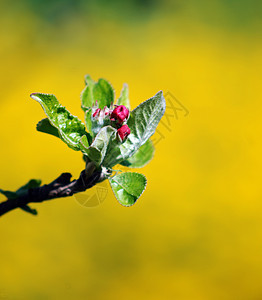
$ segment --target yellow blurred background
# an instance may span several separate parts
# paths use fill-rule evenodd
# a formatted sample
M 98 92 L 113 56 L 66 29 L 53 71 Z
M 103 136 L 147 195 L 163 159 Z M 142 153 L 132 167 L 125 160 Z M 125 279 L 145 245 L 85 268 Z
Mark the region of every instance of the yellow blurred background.
M 112 82 L 118 97 L 124 81 L 129 84 L 132 108 L 161 90 L 172 94 L 190 113 L 186 116 L 179 110 L 177 118 L 170 118 L 169 131 L 163 124 L 158 127 L 164 137 L 156 146 L 155 157 L 151 163 L 138 171 L 146 175 L 148 182 L 146 191 L 132 208 L 124 208 L 117 202 L 111 190 L 102 204 L 93 208 L 81 206 L 73 197 L 32 205 L 40 213 L 35 218 L 18 209 L 2 217 L 0 221 L 0 299 L 84 299 L 217 300 L 262 300 L 262 206 L 261 169 L 262 165 L 261 114 L 261 81 L 262 47 L 261 32 L 262 2 L 254 0 L 191 0 L 187 1 L 155 0 L 105 1 L 63 0 L 0 0 L 1 54 L 0 93 L 1 189 L 15 190 L 32 178 L 41 178 L 47 184 L 63 172 L 71 172 L 76 178 L 84 166 L 80 153 L 71 150 L 59 140 L 34 130 L 36 123 L 45 117 L 40 105 L 29 98 L 31 92 L 53 93 L 74 114 L 84 119 L 80 106 L 79 95 L 84 86 L 84 74 L 90 74 L 95 80 L 102 76 Z

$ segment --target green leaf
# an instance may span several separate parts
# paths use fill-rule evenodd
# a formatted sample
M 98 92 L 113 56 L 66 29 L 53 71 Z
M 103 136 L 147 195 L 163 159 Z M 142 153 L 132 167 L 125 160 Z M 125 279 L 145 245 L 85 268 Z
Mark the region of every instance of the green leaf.
M 36 209 L 33 209 L 29 206 L 27 205 L 23 205 L 25 206 L 20 206 L 20 208 L 26 212 L 27 212 L 33 215 L 37 215 L 38 214 Z
M 92 109 L 88 109 L 87 111 L 86 109 L 85 115 L 85 119 L 86 127 L 89 133 L 92 135 L 92 123 L 91 119 L 92 113 Z
M 114 91 L 111 85 L 107 80 L 100 78 L 97 82 L 93 81 L 89 75 L 86 75 L 85 78 L 86 87 L 84 89 L 81 94 L 82 109 L 85 111 L 92 107 L 95 103 L 97 100 L 98 102 L 98 107 L 102 109 L 106 106 L 110 107 L 110 106 L 114 101 Z
M 0 193 L 4 194 L 7 198 L 8 199 L 15 199 L 18 197 L 22 196 L 28 192 L 28 189 L 35 188 L 39 187 L 41 184 L 41 180 L 32 179 L 27 183 L 21 187 L 15 192 L 7 191 L 0 190 Z M 37 215 L 37 211 L 29 206 L 27 205 L 23 205 L 18 207 L 25 211 L 34 215 Z
M 131 113 L 127 123 L 129 127 L 131 132 L 126 141 L 116 148 L 112 143 L 108 151 L 109 153 L 104 162 L 105 167 L 111 167 L 125 160 L 134 155 L 137 150 L 153 135 L 165 111 L 166 106 L 162 91 L 160 91 L 153 97 L 149 99 L 142 103 L 134 109 Z
M 143 192 L 145 190 L 147 181 L 145 176 L 139 173 L 125 172 L 126 173 L 121 173 L 114 176 L 110 178 L 109 179 L 110 184 L 116 198 L 117 198 L 118 202 L 124 206 L 130 206 L 134 204 Z
M 91 137 L 85 130 L 85 126 L 78 118 L 74 116 L 62 106 L 54 95 L 50 94 L 33 93 L 31 96 L 32 98 L 40 103 L 46 114 L 52 126 L 54 126 L 58 130 L 60 138 L 71 148 L 75 150 L 80 150 L 81 148 L 79 144 L 82 136 L 86 135 L 90 141 Z
M 129 93 L 128 86 L 127 84 L 124 84 L 122 89 L 121 94 L 117 101 L 117 105 L 123 105 L 129 109 L 130 109 Z
M 58 129 L 51 124 L 48 118 L 45 118 L 38 122 L 36 128 L 38 131 L 46 133 L 57 137 L 60 138 Z
M 9 191 L 4 190 L 0 189 L 0 193 L 4 195 L 7 199 L 13 199 L 17 198 L 17 194 L 15 192 Z
M 24 194 L 28 191 L 28 189 L 36 188 L 40 186 L 41 184 L 41 180 L 33 179 L 31 180 L 27 183 L 21 187 L 16 191 L 17 196 L 20 196 Z
M 116 135 L 116 129 L 110 126 L 105 126 L 99 131 L 90 147 L 87 148 L 87 144 L 86 143 L 85 138 L 81 139 L 81 143 L 84 148 L 85 148 L 85 152 L 89 159 L 93 161 L 98 165 L 100 165 L 103 161 L 107 151 L 109 143 L 112 137 L 112 136 Z
M 9 199 L 14 199 L 18 197 L 23 195 L 24 194 L 28 191 L 28 189 L 39 187 L 41 184 L 41 180 L 33 179 L 21 187 L 15 192 L 9 191 L 7 191 L 0 189 L 0 193 L 1 193 L 7 197 Z
M 117 134 L 115 134 L 111 139 L 109 145 L 108 143 L 108 148 L 104 159 L 103 162 L 103 166 L 107 168 L 111 168 L 117 163 L 117 159 L 120 155 L 121 157 L 120 147 L 121 143 L 119 139 Z
M 84 89 L 81 93 L 80 97 L 81 101 L 81 106 L 84 111 L 85 111 L 91 108 L 94 102 L 93 95 L 93 90 L 95 82 L 96 81 L 93 81 L 89 75 L 86 75 L 85 78 L 85 83 L 86 85 Z
M 166 106 L 165 100 L 163 96 L 162 90 L 153 97 L 145 101 L 138 106 L 132 111 L 131 116 L 128 121 L 128 125 L 130 129 L 131 133 L 128 138 L 126 143 L 121 144 L 121 152 L 125 153 L 127 147 L 128 149 L 131 144 L 134 148 L 133 153 L 140 147 L 154 134 L 157 127 L 161 119 L 164 114 Z M 130 155 L 129 151 L 125 154 L 129 157 Z
M 41 184 L 41 180 L 37 179 L 32 179 L 27 182 L 29 183 L 27 183 L 18 189 L 17 192 L 20 190 L 34 188 L 39 187 Z
M 126 166 L 132 168 L 139 168 L 143 167 L 151 161 L 154 155 L 155 150 L 152 141 L 149 139 L 148 139 L 145 144 L 140 147 L 135 153 L 135 154 L 126 160 L 122 162 L 121 161 L 121 165 Z

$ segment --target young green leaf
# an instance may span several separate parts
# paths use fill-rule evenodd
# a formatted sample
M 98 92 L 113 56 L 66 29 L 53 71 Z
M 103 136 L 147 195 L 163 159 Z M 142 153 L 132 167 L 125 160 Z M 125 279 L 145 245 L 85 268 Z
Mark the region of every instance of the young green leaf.
M 121 161 L 121 165 L 126 166 L 132 168 L 139 168 L 143 167 L 151 161 L 154 155 L 155 150 L 152 141 L 149 139 L 148 139 L 145 144 L 144 144 L 136 151 L 134 155 L 127 159 L 122 162 Z
M 139 173 L 125 172 L 126 173 L 121 173 L 114 176 L 110 178 L 109 179 L 110 184 L 116 198 L 117 198 L 118 202 L 124 206 L 130 206 L 134 204 L 143 192 L 145 190 L 147 181 L 145 176 Z
M 58 129 L 51 124 L 48 118 L 45 118 L 43 119 L 37 123 L 36 129 L 41 132 L 43 132 L 57 137 L 60 138 Z
M 81 107 L 84 111 L 85 112 L 91 108 L 94 102 L 93 95 L 93 89 L 95 82 L 95 81 L 91 79 L 90 75 L 86 75 L 85 78 L 85 83 L 86 85 L 84 89 L 81 93 L 80 97 L 81 101 Z
M 89 141 L 91 137 L 85 130 L 85 126 L 78 118 L 74 116 L 62 106 L 54 95 L 50 94 L 33 93 L 31 96 L 32 98 L 40 103 L 46 114 L 52 126 L 54 126 L 58 130 L 60 138 L 71 148 L 75 150 L 80 150 L 81 148 L 79 144 L 82 136 L 86 135 Z
M 15 199 L 18 197 L 22 196 L 28 192 L 28 189 L 39 187 L 41 184 L 41 180 L 32 179 L 27 183 L 21 187 L 15 192 L 7 191 L 0 190 L 0 194 L 1 193 L 7 197 L 7 199 Z M 34 209 L 27 205 L 20 206 L 20 208 L 25 211 L 34 215 L 37 215 L 37 211 Z
M 85 111 L 92 107 L 95 102 L 98 101 L 98 107 L 102 109 L 106 106 L 110 107 L 111 103 L 115 102 L 114 101 L 114 91 L 110 83 L 104 79 L 100 78 L 97 82 L 93 81 L 89 75 L 85 75 L 85 81 L 86 85 L 84 89 L 81 94 L 82 109 Z
M 127 84 L 124 84 L 122 89 L 121 94 L 117 101 L 117 105 L 123 105 L 129 109 L 130 109 L 129 93 L 128 86 Z
M 118 135 L 117 137 L 117 134 L 111 138 L 110 144 L 109 142 L 108 147 L 104 160 L 103 161 L 103 166 L 108 167 L 106 168 L 111 168 L 119 162 L 117 161 L 122 161 L 121 157 L 122 158 L 120 150 L 120 145 Z
M 92 110 L 91 108 L 87 110 L 86 109 L 85 115 L 85 119 L 86 127 L 89 133 L 92 135 L 92 123 L 91 118 L 92 114 Z
M 103 161 L 107 151 L 112 136 L 116 135 L 116 129 L 110 126 L 105 126 L 99 131 L 90 147 L 87 148 L 86 142 L 84 138 L 82 140 L 81 138 L 81 143 L 85 150 L 85 154 L 89 157 L 89 159 L 93 161 L 98 165 L 100 165 Z
M 26 212 L 27 212 L 33 215 L 37 215 L 37 210 L 36 209 L 32 209 L 29 205 L 23 205 L 25 206 L 20 206 L 20 208 Z
M 14 199 L 18 197 L 23 195 L 24 194 L 29 190 L 27 189 L 39 187 L 41 184 L 41 180 L 33 179 L 30 180 L 30 181 L 21 187 L 15 192 L 9 191 L 7 191 L 0 189 L 0 193 L 1 193 L 9 199 Z
M 35 188 L 40 186 L 41 184 L 41 180 L 33 179 L 30 180 L 30 181 L 21 187 L 16 191 L 17 196 L 20 196 L 27 192 L 29 188 L 30 189 Z
M 4 195 L 7 199 L 13 199 L 17 198 L 17 194 L 15 192 L 9 191 L 4 190 L 0 189 L 0 193 Z
M 103 164 L 107 167 L 111 167 L 125 160 L 134 155 L 137 150 L 153 135 L 165 111 L 166 106 L 162 91 L 159 91 L 156 95 L 142 103 L 134 109 L 131 113 L 127 123 L 129 127 L 131 132 L 126 141 L 118 147 L 112 144 L 108 150 L 108 154 Z

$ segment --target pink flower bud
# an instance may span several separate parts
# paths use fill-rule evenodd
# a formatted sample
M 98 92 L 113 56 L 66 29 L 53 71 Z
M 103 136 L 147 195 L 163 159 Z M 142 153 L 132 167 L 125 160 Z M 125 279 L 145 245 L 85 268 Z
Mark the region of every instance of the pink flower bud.
M 99 108 L 97 108 L 93 114 L 93 117 L 99 116 L 101 109 Z
M 111 121 L 118 121 L 119 124 L 121 124 L 128 119 L 129 115 L 129 111 L 125 106 L 121 105 L 115 108 L 111 114 Z
M 119 138 L 120 136 L 121 141 L 124 141 L 130 133 L 130 127 L 129 129 L 128 125 L 124 125 L 120 127 L 117 131 Z

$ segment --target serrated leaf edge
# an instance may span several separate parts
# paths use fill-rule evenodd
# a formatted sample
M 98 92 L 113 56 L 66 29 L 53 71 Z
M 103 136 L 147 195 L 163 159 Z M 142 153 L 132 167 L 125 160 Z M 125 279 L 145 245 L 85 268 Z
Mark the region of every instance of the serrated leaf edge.
M 120 202 L 117 197 L 111 185 L 111 184 L 110 180 L 118 174 L 116 174 L 113 176 L 109 178 L 108 178 L 110 185 L 111 188 L 118 203 L 124 207 L 130 207 L 134 205 L 141 196 L 145 190 L 147 186 L 148 181 L 147 180 L 146 176 L 144 174 L 136 172 L 123 172 L 125 173 L 129 173 L 138 174 L 143 176 L 145 180 L 145 185 L 143 190 L 137 198 L 137 199 L 133 204 L 129 205 L 124 205 L 121 203 Z M 122 188 L 122 184 L 121 186 L 117 181 L 117 185 L 118 183 Z M 136 197 L 135 195 L 131 194 L 132 196 Z M 123 174 L 122 172 L 121 174 Z
M 41 100 L 40 102 L 37 98 L 37 95 L 40 94 L 49 96 L 53 96 L 58 100 L 56 96 L 54 94 L 42 93 L 32 93 L 31 92 L 30 97 L 38 102 L 42 107 L 46 115 L 50 122 L 58 131 L 60 138 L 65 141 L 68 146 L 68 140 L 66 136 L 66 135 L 61 134 L 61 129 L 56 126 L 48 116 L 47 112 L 44 105 L 43 105 Z M 63 108 L 68 111 L 71 115 L 79 120 L 86 130 L 86 127 L 84 123 L 76 116 L 72 114 L 67 110 L 65 106 L 63 106 L 59 103 Z M 70 140 L 69 142 L 73 144 L 74 150 L 81 150 L 77 147 L 78 145 L 78 143 L 73 142 Z M 72 149 L 72 146 L 71 147 Z
M 80 99 L 82 99 L 82 95 L 86 89 L 86 88 L 90 86 L 86 81 L 86 77 L 89 76 L 91 80 L 92 80 L 94 85 L 99 83 L 100 80 L 104 80 L 105 81 L 109 84 L 112 89 L 113 93 L 113 101 L 114 101 L 116 97 L 115 92 L 115 90 L 112 84 L 106 79 L 102 77 L 100 79 L 99 77 L 97 81 L 93 80 L 89 74 L 87 74 L 83 77 L 85 78 L 84 82 L 85 80 L 85 86 L 80 95 Z M 88 110 L 92 108 L 93 107 L 89 107 L 82 105 L 81 104 L 81 108 L 84 110 Z M 93 99 L 94 103 L 96 100 L 97 99 Z
M 132 156 L 136 154 L 136 152 L 139 151 L 139 150 L 144 144 L 137 149 L 137 150 L 133 155 L 121 162 L 120 165 L 124 166 L 125 167 L 133 169 L 142 168 L 148 164 L 153 160 L 155 153 L 156 150 L 152 141 L 153 140 L 150 140 L 150 138 L 146 141 L 146 143 L 149 139 L 152 144 L 153 148 L 153 151 L 152 158 L 142 165 L 138 167 L 133 167 L 132 164 L 129 166 L 122 164 L 124 161 L 128 161 L 128 159 L 132 158 Z
M 131 108 L 129 96 L 129 87 L 127 83 L 124 83 L 119 97 L 120 98 L 116 99 L 116 105 L 123 105 L 119 103 L 119 101 L 121 98 L 124 92 L 124 89 L 127 88 L 128 94 L 128 102 L 129 106 L 126 108 L 130 109 L 128 110 L 131 111 Z

